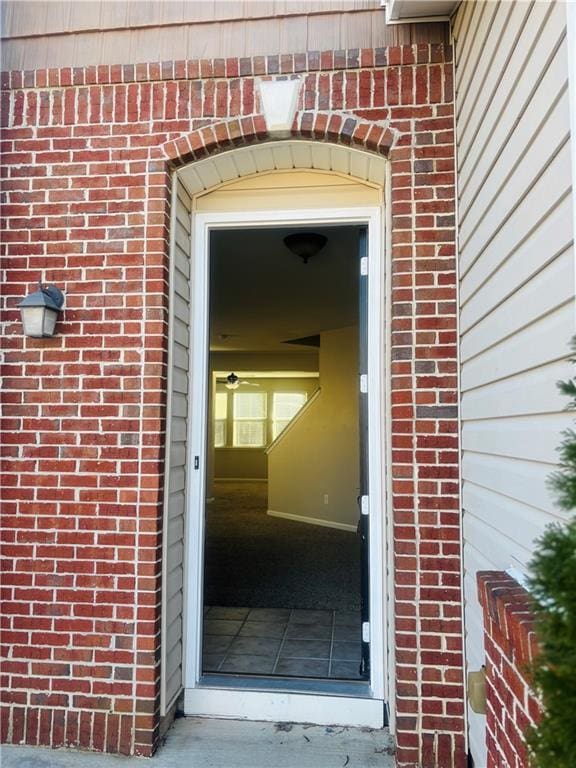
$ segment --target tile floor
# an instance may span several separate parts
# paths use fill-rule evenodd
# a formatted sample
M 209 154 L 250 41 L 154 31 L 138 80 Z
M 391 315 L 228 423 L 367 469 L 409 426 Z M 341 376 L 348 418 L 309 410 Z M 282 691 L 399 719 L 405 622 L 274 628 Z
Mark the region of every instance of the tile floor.
M 254 608 L 205 607 L 203 671 L 210 672 L 326 678 L 353 680 L 362 679 L 359 672 L 361 653 L 360 631 L 361 627 L 360 614 L 356 612 L 324 610 L 301 610 Z

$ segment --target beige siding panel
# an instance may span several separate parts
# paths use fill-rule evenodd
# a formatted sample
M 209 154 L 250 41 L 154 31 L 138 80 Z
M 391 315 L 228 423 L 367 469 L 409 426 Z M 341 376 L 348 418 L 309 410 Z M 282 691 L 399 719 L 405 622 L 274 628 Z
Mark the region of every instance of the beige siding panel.
M 172 27 L 160 28 L 155 32 L 158 38 L 159 54 L 159 60 L 164 61 L 173 59 L 178 60 L 187 58 L 187 47 L 188 43 L 186 29 L 183 25 L 178 27 Z
M 7 37 L 18 36 L 33 33 L 34 28 L 45 32 L 47 26 L 48 8 L 48 4 L 44 2 L 37 2 L 33 0 L 31 2 L 3 3 L 5 18 L 4 25 L 2 31 L 2 35 Z M 67 28 L 63 26 L 63 32 Z
M 131 27 L 144 26 L 158 26 L 183 22 L 194 23 L 205 21 L 243 19 L 319 13 L 376 10 L 383 16 L 379 0 L 251 0 L 243 2 L 236 0 L 128 0 L 4 0 L 5 14 L 4 34 L 9 37 L 20 35 L 40 35 L 56 32 L 78 31 L 88 29 L 108 29 L 126 25 Z
M 458 83 L 461 88 L 464 81 L 477 78 L 482 61 L 483 53 L 486 47 L 490 47 L 490 43 L 491 39 L 499 39 L 494 28 L 494 19 L 503 4 L 498 2 L 487 2 L 483 4 L 475 4 L 475 11 L 480 12 L 481 17 L 476 26 L 474 37 L 470 44 L 465 46 L 466 56 L 459 63 L 457 75 Z
M 551 469 L 550 465 L 513 459 L 506 457 L 476 454 L 471 452 L 465 452 L 463 456 L 463 471 L 466 477 L 463 499 L 469 526 L 476 519 L 487 515 L 492 511 L 493 498 L 482 507 L 482 513 L 472 505 L 468 511 L 469 491 L 474 486 L 480 486 L 502 496 L 518 502 L 526 506 L 525 515 L 530 505 L 540 511 L 538 517 L 541 529 L 556 513 L 556 504 L 548 488 L 547 482 Z M 498 558 L 494 557 L 494 563 L 501 569 L 509 566 L 510 554 Z M 515 535 L 522 536 L 523 532 L 518 530 Z
M 112 28 L 111 29 L 123 28 L 131 25 L 129 20 L 131 3 L 125 2 L 105 2 L 101 4 L 100 17 L 100 29 Z
M 570 339 L 575 330 L 574 265 L 568 100 L 566 90 L 568 72 L 564 3 L 471 3 L 462 3 L 453 24 L 455 34 L 457 135 L 459 178 L 459 227 L 461 352 L 462 480 L 466 649 L 468 669 L 478 669 L 484 661 L 482 615 L 476 595 L 477 570 L 526 569 L 534 550 L 534 543 L 548 523 L 564 519 L 546 482 L 555 467 L 562 431 L 571 424 L 565 400 L 556 389 L 556 382 L 573 374 L 567 359 Z M 469 744 L 476 765 L 486 765 L 485 718 L 469 713 Z
M 520 246 L 529 233 L 533 223 L 539 221 L 549 201 L 555 202 L 558 194 L 564 194 L 564 190 L 570 187 L 571 170 L 570 165 L 570 145 L 566 140 L 561 149 L 543 169 L 537 179 L 533 179 L 531 186 L 510 191 L 510 196 L 506 201 L 506 208 L 510 215 L 503 220 L 500 212 L 494 216 L 486 216 L 467 243 L 465 249 L 461 247 L 461 272 L 465 279 L 463 283 L 463 300 L 465 301 L 474 283 L 474 276 L 467 274 L 468 269 L 484 257 L 490 266 Z M 533 174 L 532 157 L 526 161 L 529 167 L 527 174 Z M 492 226 L 493 217 L 498 226 Z M 519 197 L 511 197 L 514 192 Z
M 264 55 L 276 53 L 280 52 L 280 38 L 282 22 L 272 19 L 265 19 L 244 24 L 244 45 L 241 51 L 237 48 L 237 52 L 230 55 L 245 56 Z M 302 49 L 303 41 L 299 41 L 300 45 L 296 50 Z M 235 25 L 230 23 L 230 27 L 233 29 Z
M 504 456 L 554 465 L 557 459 L 557 448 L 566 425 L 565 414 L 556 414 L 536 415 L 532 414 L 524 417 L 491 419 L 486 421 L 467 421 L 462 428 L 462 449 L 466 451 L 497 456 Z
M 465 423 L 471 420 L 505 418 L 533 414 L 555 413 L 561 411 L 566 404 L 566 400 L 560 393 L 557 387 L 550 387 L 551 382 L 566 380 L 572 375 L 572 368 L 565 360 L 537 367 L 530 371 L 511 376 L 497 382 L 491 382 L 485 386 L 477 387 L 471 391 L 463 392 L 461 400 L 461 410 L 462 418 Z
M 233 183 L 227 185 L 222 191 L 246 191 L 278 189 L 289 189 L 303 187 L 322 187 L 329 186 L 354 187 L 358 183 L 349 177 L 315 171 L 292 170 L 283 172 L 279 170 L 272 173 L 262 173 L 244 178 L 238 179 Z M 218 160 L 225 156 L 214 158 L 216 167 L 220 170 Z M 294 163 L 291 156 L 289 162 Z
M 483 352 L 488 338 L 491 344 L 501 343 L 508 337 L 544 317 L 557 307 L 571 300 L 574 293 L 574 286 L 566 280 L 566 275 L 571 273 L 573 253 L 571 246 L 560 256 L 547 265 L 538 276 L 517 288 L 506 301 L 492 307 L 488 314 L 466 332 L 462 339 L 461 348 L 461 360 L 464 362 Z M 482 290 L 487 306 L 490 306 L 490 281 Z
M 97 2 L 72 2 L 70 7 L 69 26 L 69 31 L 80 31 L 88 29 L 95 30 L 100 28 L 101 3 Z
M 492 72 L 492 62 L 500 50 L 503 43 L 503 38 L 513 25 L 511 19 L 512 14 L 526 13 L 526 9 L 519 8 L 515 3 L 496 3 L 497 10 L 490 25 L 486 27 L 482 36 L 482 43 L 474 73 L 474 79 L 464 78 L 459 66 L 456 71 L 456 86 L 460 92 L 464 93 L 464 98 L 456 104 L 458 122 L 463 133 L 475 108 L 478 97 L 486 92 L 486 83 Z
M 343 19 L 341 17 L 340 42 L 339 48 L 352 48 L 356 47 L 356 41 L 360 39 L 369 41 L 368 48 L 371 45 L 373 24 L 377 21 L 372 13 L 363 13 L 351 14 L 344 19 L 346 23 L 342 23 Z M 384 20 L 382 17 L 379 22 L 384 26 Z M 321 49 L 325 49 L 324 45 Z
M 476 110 L 484 110 L 483 119 L 480 124 L 470 127 L 459 136 L 459 148 L 461 179 L 461 187 L 463 191 L 494 130 L 501 120 L 510 121 L 510 115 L 515 114 L 518 118 L 522 113 L 524 103 L 528 101 L 554 53 L 565 30 L 565 14 L 562 6 L 537 3 L 532 6 L 532 10 L 514 47 L 515 56 L 511 56 L 509 51 L 499 51 L 496 60 L 506 67 L 506 76 L 500 78 L 494 73 L 495 88 L 490 104 L 476 104 Z M 506 56 L 510 57 L 508 62 Z
M 473 33 L 471 28 L 470 21 L 471 16 L 474 11 L 474 3 L 470 2 L 466 2 L 461 4 L 460 8 L 457 14 L 454 26 L 458 31 L 456 39 L 457 44 L 455 50 L 455 60 L 457 71 L 458 72 L 462 55 L 466 52 L 468 44 L 468 36 Z
M 190 314 L 190 252 L 191 198 L 176 177 L 178 186 L 171 268 L 170 341 L 169 406 L 167 417 L 169 425 L 167 452 L 169 456 L 166 469 L 168 479 L 167 498 L 164 520 L 162 625 L 163 629 L 162 656 L 162 687 L 163 711 L 169 708 L 182 686 L 184 564 L 183 560 L 187 485 L 186 479 L 188 455 L 188 379 L 190 346 L 191 342 L 189 330 Z
M 569 122 L 569 103 L 567 87 L 567 48 L 564 44 L 557 52 L 549 66 L 539 79 L 539 84 L 531 98 L 522 109 L 541 118 L 534 122 L 530 120 L 514 122 L 507 113 L 495 128 L 475 169 L 475 176 L 461 193 L 461 214 L 464 230 L 462 237 L 464 242 L 490 204 L 496 206 L 496 200 L 488 198 L 484 181 L 490 173 L 492 188 L 500 189 L 506 184 L 508 189 L 515 176 L 519 177 L 519 186 L 525 188 L 528 183 L 522 176 L 537 171 L 542 157 L 545 163 L 566 135 Z M 531 161 L 526 163 L 520 162 L 526 153 L 531 153 Z
M 462 365 L 462 387 L 463 391 L 511 376 L 521 371 L 526 371 L 557 360 L 565 359 L 569 350 L 569 342 L 574 330 L 574 306 L 573 300 L 560 306 L 542 319 L 516 333 L 504 341 L 489 347 L 482 353 Z M 551 381 L 551 389 L 556 384 Z M 566 277 L 573 279 L 573 274 Z
M 9 29 L 4 31 L 2 55 L 3 66 L 7 69 L 98 65 L 131 63 L 179 59 L 240 57 L 344 48 L 365 48 L 421 42 L 440 43 L 446 42 L 448 26 L 444 23 L 385 25 L 383 9 L 372 5 L 370 10 L 347 10 L 330 12 L 332 5 L 326 4 L 320 14 L 295 14 L 290 3 L 290 14 L 248 19 L 240 17 L 217 19 L 209 10 L 211 3 L 199 3 L 195 21 L 185 15 L 183 24 L 163 22 L 160 12 L 162 5 L 155 2 L 130 5 L 127 11 L 128 23 L 120 22 L 123 9 L 107 10 L 104 18 L 118 18 L 118 26 L 105 27 L 104 21 L 85 23 L 80 30 L 43 35 L 44 21 L 30 33 L 27 19 L 21 19 L 18 33 L 12 37 Z M 4 13 L 10 28 L 14 28 L 12 18 L 21 12 L 13 9 Z M 74 7 L 83 7 L 91 3 L 76 3 Z M 185 10 L 195 4 L 184 3 Z M 179 15 L 175 7 L 169 14 Z
M 461 328 L 465 333 L 509 296 L 513 294 L 517 288 L 532 279 L 572 243 L 571 200 L 570 191 L 560 190 L 562 197 L 558 200 L 553 199 L 551 207 L 547 208 L 543 205 L 540 214 L 533 222 L 530 229 L 521 233 L 522 239 L 518 245 L 514 245 L 506 258 L 495 249 L 487 249 L 482 258 L 477 260 L 462 281 L 461 292 Z
M 258 176 L 231 183 L 196 199 L 196 208 L 197 212 L 217 211 L 250 210 L 293 209 L 314 207 L 319 208 L 334 206 L 351 207 L 361 207 L 377 205 L 381 202 L 380 191 L 372 187 L 331 174 L 311 172 L 277 172 Z M 274 165 L 272 156 L 258 152 L 263 167 Z
M 380 196 L 374 189 L 358 186 L 352 191 L 338 186 L 334 187 L 316 188 L 309 190 L 305 189 L 286 191 L 284 195 L 276 195 L 271 200 L 269 192 L 236 193 L 236 194 L 221 192 L 199 198 L 197 208 L 199 212 L 217 211 L 260 210 L 274 210 L 279 207 L 288 210 L 293 210 L 309 208 L 344 207 L 356 207 L 360 208 L 379 204 Z
M 285 19 L 282 25 L 279 26 L 278 45 L 278 50 L 287 52 L 298 51 L 300 48 L 302 40 L 307 39 L 308 29 L 308 16 L 296 16 L 294 17 Z
M 460 46 L 461 55 L 458 62 L 458 68 L 459 72 L 464 73 L 469 69 L 474 69 L 476 65 L 476 60 L 474 53 L 482 36 L 482 29 L 487 26 L 487 10 L 491 9 L 491 3 L 481 2 L 471 2 L 471 15 L 469 23 L 466 28 L 466 38 L 461 47 Z

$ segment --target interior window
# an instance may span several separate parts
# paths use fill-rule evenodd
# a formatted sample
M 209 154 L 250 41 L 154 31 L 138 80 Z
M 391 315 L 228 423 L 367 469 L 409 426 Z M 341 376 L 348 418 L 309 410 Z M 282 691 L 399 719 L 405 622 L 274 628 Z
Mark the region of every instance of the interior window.
M 302 392 L 284 392 L 273 394 L 272 423 L 272 438 L 274 441 L 290 422 L 306 402 L 307 394 Z
M 214 447 L 224 447 L 227 443 L 227 423 L 228 397 L 227 393 L 221 392 L 217 392 L 215 396 L 214 411 L 215 416 L 214 433 Z
M 266 444 L 267 397 L 265 393 L 255 393 L 233 393 L 233 446 L 238 447 L 260 447 Z

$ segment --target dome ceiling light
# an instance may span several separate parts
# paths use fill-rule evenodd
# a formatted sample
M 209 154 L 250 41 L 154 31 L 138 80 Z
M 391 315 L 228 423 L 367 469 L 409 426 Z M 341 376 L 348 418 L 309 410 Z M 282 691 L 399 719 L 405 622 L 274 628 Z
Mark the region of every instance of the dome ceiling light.
M 284 237 L 283 242 L 290 251 L 302 259 L 304 264 L 308 263 L 309 259 L 317 254 L 327 244 L 327 238 L 322 234 L 311 232 L 295 232 Z

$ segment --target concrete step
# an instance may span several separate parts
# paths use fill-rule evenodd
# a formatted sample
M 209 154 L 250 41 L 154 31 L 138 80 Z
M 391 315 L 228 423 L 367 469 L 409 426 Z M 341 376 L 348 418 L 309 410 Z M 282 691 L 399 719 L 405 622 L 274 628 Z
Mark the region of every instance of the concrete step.
M 387 729 L 379 730 L 334 726 L 314 726 L 308 725 L 194 718 L 179 718 L 167 733 L 164 744 L 149 762 L 143 759 L 84 752 L 66 749 L 54 750 L 43 748 L 3 745 L 1 753 L 1 768 L 145 768 L 147 764 L 152 768 L 394 768 L 394 751 L 393 740 Z

